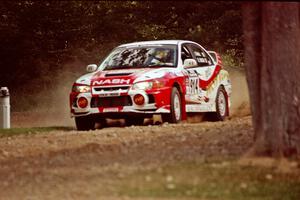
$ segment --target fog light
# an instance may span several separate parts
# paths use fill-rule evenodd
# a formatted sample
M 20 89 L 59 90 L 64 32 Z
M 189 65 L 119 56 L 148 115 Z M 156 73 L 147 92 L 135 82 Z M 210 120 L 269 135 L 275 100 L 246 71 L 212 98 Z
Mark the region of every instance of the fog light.
M 84 97 L 80 97 L 77 102 L 78 106 L 78 107 L 82 108 L 86 108 L 88 105 L 88 100 Z
M 144 96 L 140 94 L 136 94 L 133 99 L 134 99 L 135 104 L 139 105 L 143 105 L 145 101 L 145 100 Z

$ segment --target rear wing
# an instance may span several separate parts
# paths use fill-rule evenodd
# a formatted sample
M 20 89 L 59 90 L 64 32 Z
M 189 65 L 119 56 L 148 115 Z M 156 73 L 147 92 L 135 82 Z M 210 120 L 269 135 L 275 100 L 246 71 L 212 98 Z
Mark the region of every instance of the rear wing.
M 217 64 L 221 66 L 223 66 L 221 59 L 221 58 L 217 52 L 213 51 L 208 51 L 208 52 L 213 59 L 213 61 Z

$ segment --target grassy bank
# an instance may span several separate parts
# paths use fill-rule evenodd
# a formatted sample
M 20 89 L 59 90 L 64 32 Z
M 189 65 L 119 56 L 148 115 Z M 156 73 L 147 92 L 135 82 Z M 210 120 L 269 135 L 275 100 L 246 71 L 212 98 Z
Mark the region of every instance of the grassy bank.
M 4 129 L 0 129 L 0 137 L 7 137 L 17 135 L 26 134 L 24 135 L 33 134 L 43 133 L 45 132 L 61 130 L 62 131 L 67 131 L 74 130 L 74 128 L 72 127 L 65 127 L 55 126 L 53 127 L 42 127 L 24 128 L 18 128 Z
M 152 198 L 181 199 L 196 199 L 241 200 L 300 200 L 300 178 L 299 167 L 294 173 L 279 173 L 276 169 L 260 167 L 244 167 L 237 165 L 235 161 L 222 162 L 197 164 L 193 163 L 187 163 L 164 167 L 154 170 L 139 172 L 125 178 L 118 183 L 119 196 L 128 196 L 133 198 L 142 199 L 152 197 Z

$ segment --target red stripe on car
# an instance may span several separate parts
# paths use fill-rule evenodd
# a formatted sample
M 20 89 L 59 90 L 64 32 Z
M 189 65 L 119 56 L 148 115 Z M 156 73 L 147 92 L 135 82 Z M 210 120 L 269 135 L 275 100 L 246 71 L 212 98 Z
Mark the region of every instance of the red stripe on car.
M 207 89 L 207 88 L 210 84 L 211 83 L 212 83 L 219 73 L 221 69 L 221 66 L 217 65 L 211 77 L 207 80 L 201 80 L 200 78 L 200 87 L 203 89 Z

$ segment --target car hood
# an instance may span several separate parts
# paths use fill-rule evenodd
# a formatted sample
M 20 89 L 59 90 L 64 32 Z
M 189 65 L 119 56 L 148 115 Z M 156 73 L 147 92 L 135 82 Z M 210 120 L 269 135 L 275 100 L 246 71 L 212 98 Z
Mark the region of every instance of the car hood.
M 80 84 L 85 84 L 95 86 L 121 85 L 130 85 L 136 82 L 144 81 L 163 77 L 169 72 L 174 71 L 174 68 L 144 68 L 142 69 L 131 69 L 113 70 L 99 71 L 92 73 L 87 74 L 79 78 L 76 82 Z

